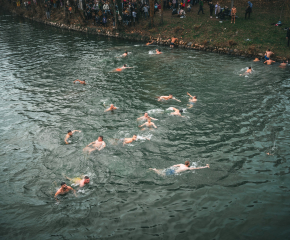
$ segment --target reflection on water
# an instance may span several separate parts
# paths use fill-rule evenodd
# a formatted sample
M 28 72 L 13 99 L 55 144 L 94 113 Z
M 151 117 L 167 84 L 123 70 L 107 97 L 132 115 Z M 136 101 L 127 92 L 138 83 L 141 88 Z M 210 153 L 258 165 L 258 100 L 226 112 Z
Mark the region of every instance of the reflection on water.
M 162 48 L 162 55 L 150 54 L 156 48 L 134 43 L 60 30 L 7 15 L 1 15 L 0 52 L 1 56 L 0 73 L 1 82 L 0 123 L 1 138 L 0 161 L 2 191 L 1 202 L 1 236 L 5 238 L 62 239 L 108 238 L 113 239 L 202 239 L 273 239 L 277 236 L 285 240 L 289 235 L 288 225 L 289 199 L 288 159 L 289 151 L 289 106 L 290 84 L 289 69 L 280 69 L 277 64 L 268 66 L 246 59 L 201 52 Z M 76 199 L 72 193 L 62 197 L 57 205 L 53 196 L 66 175 L 72 177 L 87 175 L 91 178 L 90 185 L 78 191 Z M 197 167 L 209 163 L 212 167 L 171 177 L 161 177 L 147 169 L 151 167 L 162 169 L 189 159 Z M 108 145 L 105 149 L 87 156 L 81 151 L 86 145 L 97 139 L 101 134 Z M 154 118 L 157 129 L 141 131 L 137 119 L 147 111 Z M 136 141 L 128 145 L 116 144 L 114 140 L 134 135 L 151 139 Z M 72 137 L 70 146 L 63 142 L 68 129 L 78 129 L 82 131 Z M 182 101 L 157 102 L 156 96 L 171 94 Z M 170 115 L 169 107 L 184 109 L 183 118 Z M 198 101 L 189 108 L 187 92 L 197 96 Z M 238 75 L 250 65 L 254 71 L 248 78 Z M 135 67 L 118 73 L 110 72 L 124 64 Z M 112 103 L 120 108 L 113 112 L 103 112 Z M 71 83 L 76 79 L 86 80 L 87 86 Z M 126 50 L 132 54 L 125 58 L 118 58 Z

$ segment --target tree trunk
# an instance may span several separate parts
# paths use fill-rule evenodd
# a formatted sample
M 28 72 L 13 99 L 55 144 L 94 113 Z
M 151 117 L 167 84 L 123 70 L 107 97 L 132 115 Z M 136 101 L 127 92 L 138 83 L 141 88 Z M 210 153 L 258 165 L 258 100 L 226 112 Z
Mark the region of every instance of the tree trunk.
M 161 8 L 161 12 L 160 21 L 160 25 L 164 24 L 163 23 L 163 9 L 164 5 L 163 7 L 164 3 L 163 5 L 164 1 L 163 0 L 159 0 L 162 2 L 160 2 Z
M 150 8 L 150 27 L 152 28 L 154 25 L 154 0 L 149 0 Z

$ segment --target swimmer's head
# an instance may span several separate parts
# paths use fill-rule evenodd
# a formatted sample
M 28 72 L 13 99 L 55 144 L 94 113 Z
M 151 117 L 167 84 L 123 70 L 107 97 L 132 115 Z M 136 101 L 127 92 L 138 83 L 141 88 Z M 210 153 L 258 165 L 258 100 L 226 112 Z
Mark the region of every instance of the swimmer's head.
M 65 182 L 61 182 L 61 186 L 65 185 L 66 183 Z
M 132 139 L 133 137 L 133 140 L 135 140 L 137 139 L 137 135 L 133 135 Z
M 146 117 L 148 117 L 148 113 L 147 112 L 143 115 Z
M 99 136 L 98 139 L 98 141 L 103 141 L 103 136 Z
M 248 68 L 251 69 L 251 67 Z
M 159 52 L 162 52 L 160 51 L 162 50 L 158 49 Z
M 87 176 L 85 176 L 84 179 L 84 183 L 87 184 L 90 182 L 90 178 Z
M 71 135 L 72 135 L 72 131 L 70 130 L 68 130 L 68 134 Z
M 61 183 L 61 188 L 64 189 L 68 188 L 67 187 L 66 183 L 64 182 Z
M 270 49 L 267 50 L 270 51 Z
M 110 107 L 114 107 L 114 105 L 112 104 L 110 104 Z
M 148 120 L 149 124 L 151 122 L 151 118 L 148 118 L 147 122 Z
M 169 94 L 169 98 L 172 98 L 174 96 L 171 94 Z
M 179 113 L 183 113 L 183 110 L 181 109 L 180 108 Z
M 190 165 L 190 162 L 189 161 L 185 161 L 185 165 L 188 166 Z
M 126 67 L 128 65 L 124 64 L 123 67 Z

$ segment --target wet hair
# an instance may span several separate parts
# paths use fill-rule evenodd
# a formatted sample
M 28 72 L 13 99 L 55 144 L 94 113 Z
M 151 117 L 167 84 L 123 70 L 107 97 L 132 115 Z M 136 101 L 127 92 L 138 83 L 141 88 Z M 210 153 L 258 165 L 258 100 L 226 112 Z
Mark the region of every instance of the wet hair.
M 67 183 L 65 183 L 65 182 L 61 182 L 61 186 Z
M 126 67 L 126 64 L 122 65 L 125 67 Z
M 124 52 L 127 53 L 127 51 Z
M 189 161 L 185 161 L 185 165 L 190 165 L 190 162 Z
M 103 140 L 103 136 L 99 136 L 102 140 Z
M 134 133 L 133 137 L 136 136 L 137 137 L 136 133 L 135 135 Z
M 162 52 L 160 51 L 162 50 L 158 49 L 159 52 Z
M 181 109 L 178 111 L 181 113 L 184 111 Z
M 89 179 L 89 177 L 87 176 L 85 176 L 84 179 Z
M 68 130 L 68 133 L 73 132 L 70 130 Z
M 267 50 L 270 51 L 270 49 Z
M 248 68 L 251 69 L 251 67 Z

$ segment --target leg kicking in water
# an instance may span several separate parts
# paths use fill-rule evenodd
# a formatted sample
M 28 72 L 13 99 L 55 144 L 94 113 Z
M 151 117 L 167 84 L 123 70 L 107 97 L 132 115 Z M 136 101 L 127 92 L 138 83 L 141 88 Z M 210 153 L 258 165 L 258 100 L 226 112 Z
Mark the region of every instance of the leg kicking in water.
M 174 165 L 167 169 L 163 170 L 164 169 L 148 168 L 151 170 L 155 172 L 160 175 L 165 176 L 173 175 L 179 173 L 189 170 L 194 170 L 206 168 L 210 168 L 209 164 L 205 164 L 207 165 L 203 167 L 193 168 L 195 167 L 188 167 L 190 166 L 190 162 L 189 161 L 185 161 L 185 164 L 180 164 Z

